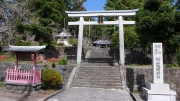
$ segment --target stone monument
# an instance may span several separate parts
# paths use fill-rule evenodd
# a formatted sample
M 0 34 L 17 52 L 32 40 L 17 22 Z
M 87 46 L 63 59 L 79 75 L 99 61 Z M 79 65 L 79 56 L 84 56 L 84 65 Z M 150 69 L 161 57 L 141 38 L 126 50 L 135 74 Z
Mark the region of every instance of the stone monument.
M 153 43 L 152 46 L 151 50 L 152 58 L 152 66 L 153 74 L 152 83 L 147 82 L 146 87 L 147 88 L 143 87 L 143 95 L 147 101 L 176 101 L 176 93 L 175 91 L 171 91 L 169 85 L 170 84 L 166 84 L 164 83 L 163 72 L 163 58 L 162 43 Z

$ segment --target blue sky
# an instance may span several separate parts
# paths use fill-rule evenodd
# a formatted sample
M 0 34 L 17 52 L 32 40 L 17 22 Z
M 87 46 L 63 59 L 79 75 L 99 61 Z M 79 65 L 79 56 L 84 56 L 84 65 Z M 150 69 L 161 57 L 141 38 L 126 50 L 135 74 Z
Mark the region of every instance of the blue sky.
M 101 11 L 105 9 L 103 8 L 106 2 L 106 0 L 86 0 L 88 1 L 84 3 L 84 5 L 87 11 Z

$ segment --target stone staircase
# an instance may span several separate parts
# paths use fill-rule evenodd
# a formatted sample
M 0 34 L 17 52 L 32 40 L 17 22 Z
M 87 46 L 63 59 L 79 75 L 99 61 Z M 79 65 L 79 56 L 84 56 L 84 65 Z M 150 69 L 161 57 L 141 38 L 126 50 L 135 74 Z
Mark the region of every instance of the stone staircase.
M 116 89 L 121 89 L 122 87 L 121 80 L 121 76 L 119 71 L 119 67 L 111 66 L 81 66 L 79 69 L 79 70 L 76 76 L 75 80 L 72 84 L 72 86 L 81 87 L 86 87 L 99 88 Z
M 114 89 L 122 89 L 122 82 L 121 77 L 120 70 L 119 66 L 112 66 L 113 60 L 110 54 L 110 49 L 106 48 L 101 48 L 93 47 L 95 48 L 91 48 L 91 49 L 88 56 L 86 57 L 87 59 L 87 61 L 85 62 L 80 66 L 72 84 L 72 86 L 79 87 L 86 87 L 97 88 Z

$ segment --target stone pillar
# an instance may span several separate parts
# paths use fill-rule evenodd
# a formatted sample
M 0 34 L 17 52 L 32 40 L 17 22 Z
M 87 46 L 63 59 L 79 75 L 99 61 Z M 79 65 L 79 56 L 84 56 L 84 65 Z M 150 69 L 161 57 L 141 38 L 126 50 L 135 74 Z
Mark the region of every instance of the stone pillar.
M 152 47 L 151 53 L 153 57 L 152 60 L 152 65 L 153 69 L 152 67 L 153 73 L 153 79 L 152 79 L 155 84 L 159 83 L 163 84 L 164 83 L 163 72 L 163 57 L 162 52 L 163 54 L 162 49 L 162 43 L 154 43 L 153 42 Z
M 79 26 L 78 40 L 77 54 L 77 65 L 81 65 L 81 59 L 82 51 L 82 47 L 83 33 L 83 26 L 84 18 L 82 17 L 80 17 Z
M 119 62 L 120 66 L 120 70 L 122 81 L 122 86 L 123 90 L 126 90 L 126 81 L 125 76 L 126 78 L 125 72 L 126 74 L 125 70 L 126 71 L 124 66 L 125 62 L 125 58 L 124 47 L 124 33 L 123 24 L 123 20 L 122 16 L 119 16 L 118 20 L 119 18 L 119 52 L 120 58 Z
M 124 54 L 125 56 L 124 51 L 124 35 L 123 24 L 123 20 L 122 16 L 119 16 L 119 53 L 120 57 L 119 64 L 122 66 L 124 66 L 125 61 L 124 63 L 125 59 L 125 58 Z
M 143 87 L 142 91 L 143 89 L 143 95 L 146 99 L 146 101 L 176 101 L 176 92 L 171 90 L 170 89 L 169 84 L 164 84 L 163 73 L 163 58 L 162 43 L 153 43 L 152 46 L 151 50 L 152 56 L 152 63 L 153 75 L 153 79 L 152 77 L 153 82 L 152 83 L 148 83 L 147 82 L 146 87 L 147 88 Z

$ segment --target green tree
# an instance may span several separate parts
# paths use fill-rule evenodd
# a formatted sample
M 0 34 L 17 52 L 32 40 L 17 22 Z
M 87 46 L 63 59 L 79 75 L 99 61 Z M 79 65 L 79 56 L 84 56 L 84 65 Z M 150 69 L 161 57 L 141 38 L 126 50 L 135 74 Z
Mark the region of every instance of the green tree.
M 87 1 L 88 0 L 65 0 L 64 3 L 65 1 L 65 5 L 67 5 L 67 11 L 86 11 L 86 9 L 83 5 L 83 3 Z M 74 35 L 78 35 L 78 26 L 68 26 L 70 33 L 71 31 Z M 79 21 L 79 18 L 66 18 L 70 21 Z
M 27 3 L 28 6 L 33 6 L 33 8 L 30 12 L 34 15 L 34 18 L 33 16 L 28 24 L 24 23 L 24 20 L 18 20 L 18 23 L 16 23 L 16 28 L 17 32 L 22 34 L 27 33 L 30 35 L 35 35 L 35 41 L 39 42 L 41 46 L 42 45 L 52 46 L 54 45 L 53 41 L 53 37 L 52 33 L 57 31 L 58 29 L 62 28 L 64 19 L 62 19 L 66 16 L 65 11 L 67 9 L 65 5 L 64 4 L 64 0 L 32 0 L 28 2 Z
M 107 1 L 104 7 L 107 10 L 128 10 L 140 8 L 141 9 L 144 4 L 144 0 L 132 0 L 134 1 L 130 0 L 107 0 Z M 138 42 L 139 42 L 138 35 L 135 31 L 135 26 L 124 26 L 124 33 L 125 39 L 124 37 L 125 44 L 125 48 L 128 49 L 132 49 L 137 48 L 138 45 L 139 47 Z M 112 26 L 106 26 L 107 28 L 106 34 L 113 35 L 112 40 L 111 39 L 112 43 L 111 45 L 116 48 L 120 47 L 119 46 L 119 39 L 118 32 L 119 34 L 118 30 L 119 30 L 118 26 L 114 26 L 110 25 Z M 110 17 L 105 19 L 108 21 L 112 21 L 117 20 L 119 19 L 116 17 Z M 135 18 L 125 18 L 124 16 L 124 20 L 132 20 Z
M 163 44 L 164 52 L 166 57 L 164 57 L 170 60 L 167 62 L 171 63 L 173 59 L 172 60 L 173 56 L 172 55 L 176 53 L 176 52 L 179 48 L 180 44 L 179 27 L 179 11 L 177 11 L 177 9 L 170 4 L 173 3 L 169 0 L 147 0 L 144 5 L 143 10 L 141 10 L 137 13 L 136 18 L 136 28 L 137 32 L 139 35 L 139 37 L 141 45 L 142 48 L 150 52 L 150 47 L 153 42 L 162 42 Z
M 125 48 L 128 49 L 132 50 L 138 48 L 139 43 L 139 39 L 137 33 L 135 33 L 135 26 L 126 26 L 124 29 L 125 37 L 124 35 L 124 40 Z M 115 49 L 119 48 L 119 33 L 120 32 L 116 31 L 111 40 L 112 44 L 111 42 L 112 47 L 117 48 Z

